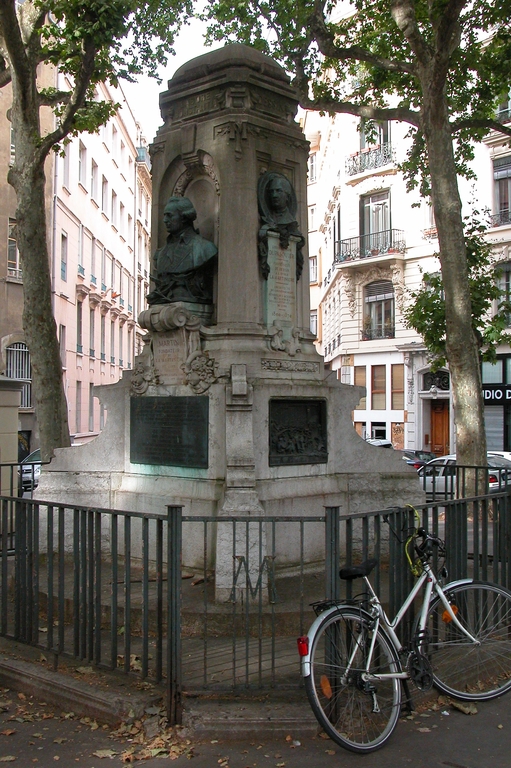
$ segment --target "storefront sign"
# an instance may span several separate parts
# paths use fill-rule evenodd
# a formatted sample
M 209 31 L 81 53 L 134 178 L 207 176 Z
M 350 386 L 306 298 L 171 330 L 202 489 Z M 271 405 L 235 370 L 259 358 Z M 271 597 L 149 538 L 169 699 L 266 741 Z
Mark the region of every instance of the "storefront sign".
M 486 385 L 483 389 L 483 399 L 485 404 L 490 404 L 504 403 L 507 401 L 511 401 L 511 385 Z

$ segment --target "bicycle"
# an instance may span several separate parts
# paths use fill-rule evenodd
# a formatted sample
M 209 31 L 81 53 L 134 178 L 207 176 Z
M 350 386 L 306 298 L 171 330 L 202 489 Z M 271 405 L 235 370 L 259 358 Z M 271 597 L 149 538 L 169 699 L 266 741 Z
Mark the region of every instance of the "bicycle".
M 392 622 L 387 616 L 368 578 L 378 561 L 372 558 L 359 565 L 341 568 L 339 575 L 344 580 L 363 579 L 368 591 L 365 597 L 340 603 L 324 602 L 313 604 L 317 617 L 309 629 L 308 635 L 298 638 L 298 650 L 301 657 L 301 671 L 310 705 L 321 727 L 337 744 L 354 752 L 367 753 L 382 747 L 393 733 L 401 713 L 403 686 L 408 695 L 407 681 L 411 680 L 420 690 L 429 690 L 433 685 L 442 692 L 462 700 L 481 701 L 497 697 L 511 690 L 511 591 L 494 584 L 470 579 L 463 579 L 442 585 L 448 573 L 443 565 L 436 576 L 430 563 L 435 547 L 445 563 L 445 543 L 439 538 L 431 535 L 423 528 L 414 528 L 404 545 L 408 562 L 417 580 Z M 422 605 L 414 621 L 411 644 L 404 648 L 396 633 L 396 629 L 423 586 Z

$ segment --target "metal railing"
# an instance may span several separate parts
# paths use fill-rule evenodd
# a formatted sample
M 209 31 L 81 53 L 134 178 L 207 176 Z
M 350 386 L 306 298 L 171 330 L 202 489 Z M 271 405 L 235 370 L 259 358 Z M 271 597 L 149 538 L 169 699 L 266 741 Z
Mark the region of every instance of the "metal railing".
M 503 226 L 511 224 L 511 211 L 507 210 L 504 210 L 490 216 L 490 226 L 495 227 Z
M 389 164 L 395 162 L 395 154 L 392 146 L 389 142 L 372 148 L 368 148 L 359 152 L 354 155 L 347 158 L 345 164 L 346 173 L 349 177 L 369 170 L 373 170 Z
M 389 229 L 378 232 L 363 235 L 338 241 L 335 244 L 335 250 L 334 263 L 341 263 L 345 261 L 374 257 L 396 253 L 404 253 L 406 249 L 406 245 L 403 230 Z
M 0 635 L 37 646 L 57 660 L 63 654 L 105 668 L 165 685 L 170 723 L 180 722 L 183 695 L 219 691 L 299 689 L 300 681 L 295 637 L 305 633 L 313 618 L 311 601 L 351 599 L 361 585 L 339 581 L 338 566 L 376 556 L 380 565 L 374 570 L 374 584 L 390 614 L 400 605 L 412 582 L 402 544 L 413 521 L 410 509 L 396 509 L 342 516 L 338 507 L 303 516 L 219 517 L 182 515 L 182 507 L 168 507 L 164 515 L 67 505 L 12 497 L 0 497 Z M 449 499 L 419 507 L 422 522 L 431 532 L 447 540 L 449 579 L 471 576 L 511 586 L 511 494 L 504 492 L 468 499 Z M 403 627 L 405 641 L 412 618 Z

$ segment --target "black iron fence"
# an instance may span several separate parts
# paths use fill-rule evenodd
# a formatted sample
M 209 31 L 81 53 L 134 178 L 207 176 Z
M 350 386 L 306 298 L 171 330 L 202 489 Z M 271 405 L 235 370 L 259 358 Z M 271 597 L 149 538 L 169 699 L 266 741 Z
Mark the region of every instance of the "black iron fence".
M 399 607 L 413 582 L 402 545 L 413 522 L 409 509 L 391 509 L 356 515 L 341 515 L 338 508 L 319 509 L 318 514 L 300 517 L 231 517 L 183 516 L 181 507 L 168 507 L 164 515 L 64 505 L 16 497 L 0 497 L 0 635 L 40 647 L 57 661 L 64 654 L 111 670 L 140 677 L 166 686 L 170 722 L 180 722 L 182 694 L 253 689 L 296 689 L 300 684 L 296 637 L 305 633 L 314 616 L 308 604 L 318 600 L 351 598 L 360 585 L 342 582 L 338 578 L 339 565 L 376 557 L 380 563 L 374 574 L 375 586 L 391 616 Z M 468 499 L 448 499 L 419 508 L 423 525 L 447 541 L 449 578 L 474 577 L 494 581 L 511 588 L 511 495 L 505 492 Z M 8 525 L 13 519 L 14 537 Z

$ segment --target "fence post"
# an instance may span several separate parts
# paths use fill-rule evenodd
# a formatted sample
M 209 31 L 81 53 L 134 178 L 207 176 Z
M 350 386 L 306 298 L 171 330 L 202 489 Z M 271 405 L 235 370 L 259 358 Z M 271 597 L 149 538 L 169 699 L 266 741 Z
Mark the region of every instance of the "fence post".
M 340 580 L 338 575 L 340 556 L 339 527 L 339 507 L 326 507 L 325 512 L 326 516 L 325 521 L 325 533 L 326 537 L 325 546 L 325 594 L 327 599 L 336 601 L 340 600 Z
M 167 588 L 167 719 L 170 726 L 181 724 L 182 716 L 182 702 L 181 698 L 182 686 L 181 645 L 181 571 L 182 549 L 182 506 L 167 506 Z

